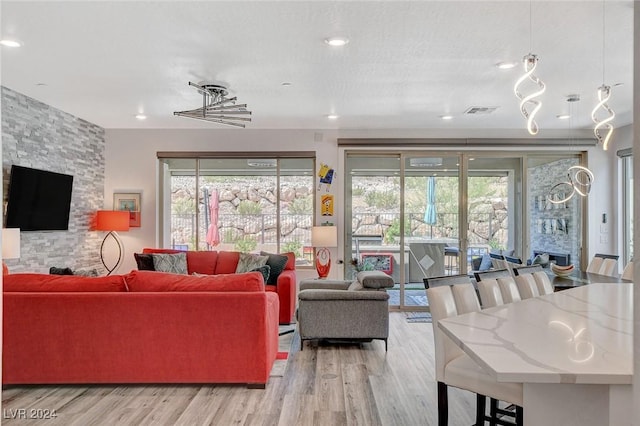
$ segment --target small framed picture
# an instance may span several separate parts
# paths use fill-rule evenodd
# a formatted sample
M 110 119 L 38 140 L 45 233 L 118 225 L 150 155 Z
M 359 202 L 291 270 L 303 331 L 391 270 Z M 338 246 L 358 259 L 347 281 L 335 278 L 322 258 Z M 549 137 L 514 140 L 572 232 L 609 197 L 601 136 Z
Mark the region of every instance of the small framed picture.
M 130 227 L 141 227 L 141 192 L 133 192 L 131 193 L 114 193 L 113 204 L 113 209 L 120 211 L 128 211 L 130 218 Z

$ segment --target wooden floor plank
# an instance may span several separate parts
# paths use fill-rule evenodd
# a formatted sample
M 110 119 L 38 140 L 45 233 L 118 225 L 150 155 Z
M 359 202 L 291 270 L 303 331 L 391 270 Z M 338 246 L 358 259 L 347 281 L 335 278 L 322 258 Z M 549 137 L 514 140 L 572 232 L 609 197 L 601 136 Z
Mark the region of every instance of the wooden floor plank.
M 264 426 L 287 425 L 437 425 L 437 417 L 432 324 L 426 323 L 408 323 L 404 312 L 390 312 L 389 351 L 385 352 L 382 341 L 358 344 L 331 344 L 314 341 L 306 342 L 301 352 L 297 332 L 293 337 L 288 363 L 283 377 L 271 377 L 265 389 L 249 389 L 242 385 L 118 385 L 93 386 L 12 386 L 2 390 L 3 424 L 24 426 L 46 424 L 51 426 L 88 425 L 226 425 L 230 424 Z M 475 397 L 469 392 L 449 389 L 450 425 L 468 425 L 474 423 Z M 57 417 L 48 421 L 7 418 L 12 409 L 56 409 Z

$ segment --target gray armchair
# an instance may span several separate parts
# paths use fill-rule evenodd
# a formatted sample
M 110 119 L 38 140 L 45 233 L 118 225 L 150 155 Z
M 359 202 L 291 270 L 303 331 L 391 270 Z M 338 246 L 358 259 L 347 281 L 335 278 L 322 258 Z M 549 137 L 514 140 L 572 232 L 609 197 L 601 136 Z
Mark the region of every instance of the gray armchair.
M 323 339 L 345 341 L 369 341 L 376 339 L 384 340 L 386 351 L 389 326 L 388 302 L 389 296 L 385 289 L 394 286 L 393 278 L 380 271 L 363 271 L 358 274 L 357 279 L 352 282 L 337 280 L 303 280 L 300 284 L 297 317 L 302 351 L 305 340 Z

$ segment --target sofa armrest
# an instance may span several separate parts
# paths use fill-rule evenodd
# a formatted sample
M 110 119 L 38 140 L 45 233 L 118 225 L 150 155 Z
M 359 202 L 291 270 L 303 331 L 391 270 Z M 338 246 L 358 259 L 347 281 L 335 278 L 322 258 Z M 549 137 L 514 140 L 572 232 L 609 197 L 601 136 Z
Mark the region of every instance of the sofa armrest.
M 300 283 L 300 290 L 314 289 L 337 290 L 347 290 L 352 282 L 344 280 L 314 280 L 302 280 Z
M 308 289 L 300 292 L 299 297 L 298 295 L 300 301 L 308 301 L 315 300 L 313 301 L 334 300 L 374 300 L 387 301 L 389 298 L 389 294 L 384 291 L 353 291 L 335 290 L 313 289 Z
M 278 276 L 276 289 L 280 302 L 280 324 L 289 324 L 294 315 L 297 300 L 296 277 L 295 270 L 285 270 Z

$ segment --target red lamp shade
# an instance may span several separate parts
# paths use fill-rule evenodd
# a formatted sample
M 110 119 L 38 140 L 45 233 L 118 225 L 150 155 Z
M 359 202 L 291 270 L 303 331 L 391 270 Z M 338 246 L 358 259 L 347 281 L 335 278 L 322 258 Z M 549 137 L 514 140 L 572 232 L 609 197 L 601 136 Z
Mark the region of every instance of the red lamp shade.
M 97 211 L 96 220 L 96 230 L 103 231 L 128 231 L 130 227 L 130 213 L 127 211 L 106 211 Z

